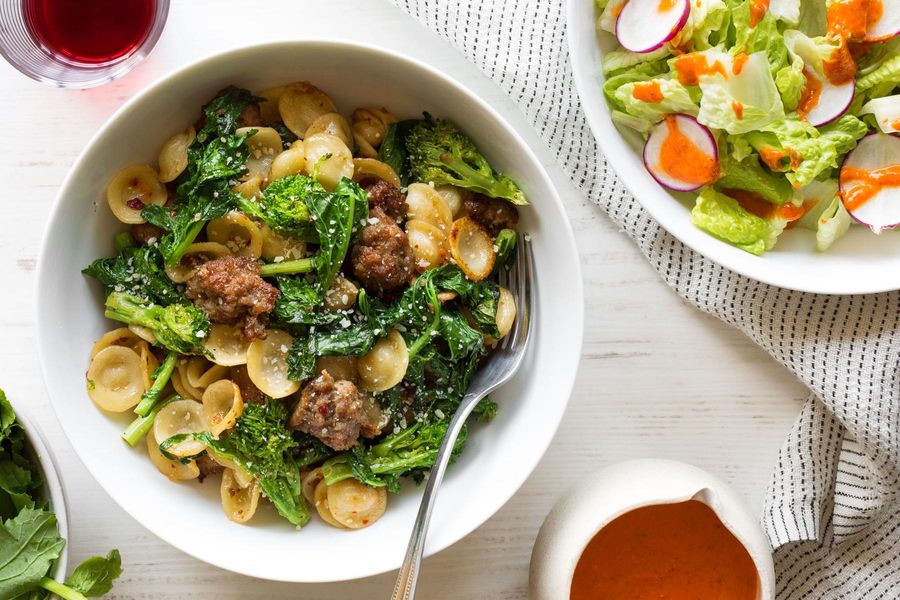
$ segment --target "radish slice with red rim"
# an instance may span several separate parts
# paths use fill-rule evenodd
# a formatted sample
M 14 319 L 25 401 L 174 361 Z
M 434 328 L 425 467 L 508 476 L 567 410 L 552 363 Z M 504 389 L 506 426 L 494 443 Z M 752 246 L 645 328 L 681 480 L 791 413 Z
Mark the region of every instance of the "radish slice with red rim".
M 812 125 L 817 127 L 825 125 L 837 119 L 847 111 L 854 98 L 855 88 L 855 81 L 853 80 L 845 84 L 839 85 L 832 84 L 827 78 L 821 77 L 815 73 L 807 70 L 806 76 L 814 80 L 821 89 L 816 104 L 804 114 L 806 120 Z
M 881 0 L 882 8 L 880 17 L 874 21 L 867 23 L 867 27 L 865 40 L 868 42 L 880 42 L 889 40 L 900 32 L 900 4 L 895 0 Z
M 900 152 L 900 138 L 882 133 L 874 133 L 862 139 L 854 149 L 847 155 L 841 168 L 840 183 L 840 193 L 845 207 L 855 220 L 869 227 L 876 233 L 896 227 L 900 224 Z
M 690 0 L 628 0 L 622 9 L 616 22 L 616 36 L 619 42 L 625 49 L 638 53 L 646 53 L 656 50 L 672 39 L 683 29 L 690 15 Z
M 667 117 L 654 126 L 644 146 L 643 161 L 648 171 L 655 180 L 665 187 L 677 191 L 694 191 L 714 181 L 718 174 L 718 151 L 715 139 L 710 130 L 689 115 L 677 114 Z M 663 159 L 674 147 L 682 161 L 673 166 Z M 687 139 L 673 139 L 672 135 L 679 135 Z

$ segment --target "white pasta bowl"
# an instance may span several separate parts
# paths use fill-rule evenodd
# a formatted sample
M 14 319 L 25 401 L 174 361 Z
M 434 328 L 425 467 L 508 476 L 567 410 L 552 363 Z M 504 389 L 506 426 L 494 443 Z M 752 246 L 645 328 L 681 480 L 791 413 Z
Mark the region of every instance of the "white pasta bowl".
M 309 80 L 329 94 L 344 114 L 365 105 L 385 106 L 403 118 L 417 116 L 424 110 L 456 122 L 471 136 L 495 167 L 513 177 L 526 192 L 533 206 L 522 210 L 520 227 L 533 236 L 539 287 L 535 337 L 519 375 L 493 397 L 502 407 L 494 423 L 472 427 L 466 450 L 444 483 L 429 534 L 426 553 L 432 554 L 463 538 L 495 513 L 525 481 L 550 443 L 564 411 L 574 381 L 581 348 L 583 312 L 582 283 L 574 239 L 559 198 L 537 158 L 517 134 L 489 106 L 452 79 L 415 60 L 383 50 L 345 42 L 295 41 L 253 46 L 210 57 L 173 73 L 136 96 L 117 112 L 87 146 L 62 186 L 49 222 L 39 260 L 37 320 L 41 362 L 50 397 L 60 421 L 78 456 L 109 495 L 146 528 L 182 551 L 222 568 L 266 579 L 301 582 L 346 580 L 384 572 L 399 567 L 422 493 L 412 484 L 400 494 L 389 498 L 386 514 L 370 528 L 350 532 L 334 529 L 317 520 L 297 532 L 271 510 L 261 510 L 248 525 L 232 524 L 221 510 L 218 484 L 171 483 L 157 472 L 141 448 L 129 449 L 119 437 L 130 417 L 103 413 L 93 405 L 85 390 L 85 371 L 92 342 L 116 325 L 104 319 L 100 291 L 79 272 L 95 257 L 112 255 L 112 234 L 122 229 L 105 207 L 99 208 L 107 181 L 124 164 L 155 163 L 159 148 L 168 137 L 194 121 L 201 105 L 229 83 L 255 90 L 290 81 Z
M 641 151 L 643 141 L 634 131 L 621 131 L 614 126 L 602 91 L 603 77 L 600 61 L 603 53 L 616 47 L 612 35 L 596 33 L 595 3 L 591 0 L 568 0 L 567 18 L 569 49 L 575 82 L 587 120 L 603 153 L 631 193 L 662 227 L 694 250 L 729 269 L 762 282 L 786 288 L 816 293 L 845 294 L 872 293 L 900 288 L 900 233 L 889 231 L 876 236 L 867 227 L 855 226 L 826 252 L 816 252 L 814 232 L 797 228 L 783 233 L 775 248 L 761 256 L 754 256 L 717 239 L 694 226 L 690 220 L 690 211 L 697 194 L 673 194 L 664 189 L 652 178 L 643 165 Z

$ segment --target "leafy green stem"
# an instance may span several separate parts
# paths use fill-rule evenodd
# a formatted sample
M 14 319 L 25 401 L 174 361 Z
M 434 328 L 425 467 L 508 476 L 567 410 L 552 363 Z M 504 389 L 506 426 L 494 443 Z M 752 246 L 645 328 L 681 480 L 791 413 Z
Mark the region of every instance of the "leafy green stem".
M 136 445 L 149 431 L 153 424 L 156 416 L 161 409 L 168 404 L 173 401 L 181 397 L 174 395 L 161 402 L 156 403 L 145 415 L 137 417 L 126 429 L 122 434 L 122 439 L 132 447 Z
M 278 275 L 307 273 L 313 271 L 316 267 L 316 256 L 301 259 L 265 264 L 260 267 L 260 276 L 267 277 Z
M 40 581 L 39 585 L 44 589 L 56 595 L 65 600 L 87 600 L 86 596 L 79 592 L 71 588 L 48 577 L 43 577 Z
M 140 416 L 146 416 L 152 409 L 159 399 L 163 391 L 170 379 L 176 365 L 178 354 L 170 351 L 164 361 L 154 373 L 154 381 L 150 388 L 142 394 L 141 400 L 134 410 L 135 413 Z

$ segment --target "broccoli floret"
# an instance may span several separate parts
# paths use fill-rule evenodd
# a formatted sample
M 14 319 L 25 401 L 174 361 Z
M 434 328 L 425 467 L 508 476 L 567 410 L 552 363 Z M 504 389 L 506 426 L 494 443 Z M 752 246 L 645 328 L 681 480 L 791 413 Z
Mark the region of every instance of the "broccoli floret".
M 438 185 L 449 184 L 473 190 L 494 198 L 504 198 L 517 205 L 528 204 L 526 197 L 514 181 L 495 171 L 469 138 L 452 122 L 440 119 L 434 119 L 426 113 L 425 119 L 419 122 L 411 129 L 406 138 L 406 146 L 411 177 L 420 182 Z
M 180 354 L 206 354 L 202 343 L 210 333 L 210 322 L 205 312 L 190 304 L 174 304 L 164 307 L 150 303 L 136 296 L 119 292 L 113 292 L 107 297 L 105 316 L 111 319 L 148 328 L 154 333 L 158 345 Z
M 259 200 L 251 200 L 241 197 L 238 201 L 240 209 L 248 215 L 262 220 L 278 233 L 301 240 L 318 241 L 318 237 L 311 223 L 307 199 L 310 194 L 325 192 L 318 182 L 303 175 L 293 175 L 274 180 L 267 187 Z

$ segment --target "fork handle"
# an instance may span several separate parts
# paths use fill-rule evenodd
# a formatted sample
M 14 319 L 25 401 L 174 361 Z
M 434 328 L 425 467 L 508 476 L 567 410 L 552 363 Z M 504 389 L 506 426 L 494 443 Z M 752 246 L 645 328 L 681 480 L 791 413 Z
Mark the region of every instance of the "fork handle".
M 449 463 L 453 447 L 468 417 L 483 395 L 471 395 L 467 394 L 464 398 L 449 424 L 427 482 L 403 562 L 398 574 L 391 600 L 413 600 L 424 549 L 427 530 L 439 488 Z

